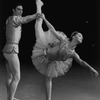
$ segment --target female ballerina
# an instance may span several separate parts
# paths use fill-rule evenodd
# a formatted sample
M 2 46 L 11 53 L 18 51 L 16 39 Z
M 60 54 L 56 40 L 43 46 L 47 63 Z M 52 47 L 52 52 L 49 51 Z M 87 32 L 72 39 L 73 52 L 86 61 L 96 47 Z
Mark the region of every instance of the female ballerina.
M 77 53 L 75 51 L 75 46 L 76 48 L 77 44 L 82 43 L 83 38 L 82 34 L 76 31 L 77 32 L 73 32 L 71 36 L 72 39 L 71 42 L 63 32 L 56 31 L 53 26 L 49 23 L 43 14 L 41 16 L 42 11 L 41 10 L 42 5 L 43 7 L 43 2 L 39 0 L 36 1 L 38 17 L 36 20 L 35 27 L 36 43 L 33 49 L 31 59 L 32 57 L 32 61 L 36 68 L 39 72 L 46 76 L 46 85 L 45 83 L 46 89 L 46 100 L 51 100 L 52 84 L 52 78 L 55 78 L 59 76 L 64 75 L 68 71 L 71 66 L 72 62 L 73 59 L 79 63 L 80 65 L 88 67 L 90 70 L 94 72 L 97 77 L 98 73 L 93 67 L 92 67 L 87 63 L 81 59 Z M 42 27 L 43 19 L 46 24 L 49 30 L 47 31 L 43 31 Z

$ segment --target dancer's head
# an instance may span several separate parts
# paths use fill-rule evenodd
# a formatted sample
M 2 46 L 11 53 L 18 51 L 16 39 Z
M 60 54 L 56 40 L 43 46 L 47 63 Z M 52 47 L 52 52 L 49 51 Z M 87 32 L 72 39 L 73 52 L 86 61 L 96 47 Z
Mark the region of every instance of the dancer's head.
M 15 15 L 21 16 L 23 13 L 23 9 L 22 5 L 18 5 L 18 6 L 15 7 L 17 8 L 13 9 L 14 16 Z
M 83 36 L 80 32 L 76 31 L 74 31 L 71 36 L 72 42 L 73 40 L 76 41 L 77 45 L 78 44 L 82 43 L 83 37 Z

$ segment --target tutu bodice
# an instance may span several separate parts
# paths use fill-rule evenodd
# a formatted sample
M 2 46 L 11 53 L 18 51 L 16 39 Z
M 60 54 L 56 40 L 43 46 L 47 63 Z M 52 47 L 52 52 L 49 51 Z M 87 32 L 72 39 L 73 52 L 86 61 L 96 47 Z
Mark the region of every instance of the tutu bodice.
M 71 66 L 72 62 L 73 59 L 71 58 L 72 50 L 71 51 L 68 47 L 68 41 L 65 41 L 61 44 L 54 36 L 53 38 L 53 34 L 50 38 L 50 39 L 48 38 L 50 34 L 46 37 L 45 41 L 46 40 L 45 46 L 42 41 L 41 43 L 41 40 L 38 39 L 33 49 L 32 54 L 32 61 L 38 71 L 44 75 L 51 77 L 57 77 L 63 75 L 68 71 Z M 46 53 L 43 52 L 46 50 Z

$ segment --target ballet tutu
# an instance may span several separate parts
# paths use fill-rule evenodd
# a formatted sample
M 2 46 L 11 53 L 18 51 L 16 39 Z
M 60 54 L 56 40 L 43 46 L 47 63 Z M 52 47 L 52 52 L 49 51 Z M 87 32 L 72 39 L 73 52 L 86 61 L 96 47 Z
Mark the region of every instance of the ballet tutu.
M 62 55 L 60 54 L 61 55 L 57 54 L 53 54 L 52 56 L 48 56 L 45 54 L 45 50 L 49 47 L 48 44 L 50 42 L 50 38 L 46 39 L 48 40 L 44 39 L 46 40 L 44 43 L 44 40 L 38 39 L 36 42 L 35 46 L 33 47 L 32 56 L 31 56 L 33 64 L 38 71 L 42 74 L 47 76 L 50 77 L 54 78 L 65 74 L 69 69 L 71 66 L 72 62 L 72 58 L 68 58 L 68 59 L 63 61 L 60 56 Z M 59 48 L 55 48 L 56 50 Z

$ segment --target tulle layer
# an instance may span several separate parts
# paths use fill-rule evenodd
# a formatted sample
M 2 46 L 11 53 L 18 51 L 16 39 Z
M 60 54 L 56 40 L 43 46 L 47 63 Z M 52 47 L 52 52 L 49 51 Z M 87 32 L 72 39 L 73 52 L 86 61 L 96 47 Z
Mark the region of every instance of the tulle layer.
M 72 58 L 69 58 L 65 61 L 57 61 L 57 59 L 53 60 L 55 61 L 50 61 L 46 55 L 44 53 L 45 47 L 42 46 L 42 48 L 37 42 L 32 52 L 32 61 L 36 68 L 41 74 L 51 77 L 54 77 L 52 78 L 57 77 L 63 75 L 68 71 L 71 66 L 72 62 Z
M 45 52 L 45 49 L 49 47 L 48 44 L 49 43 L 58 43 L 57 39 L 53 37 L 54 36 L 49 33 L 45 38 L 46 39 L 42 39 L 42 38 L 37 40 L 32 52 L 32 57 L 31 55 L 32 61 L 37 70 L 42 74 L 53 78 L 56 77 L 63 75 L 67 72 L 68 72 L 68 71 L 71 66 L 72 62 L 72 58 L 68 58 L 66 61 L 60 60 L 56 59 L 58 58 L 56 57 L 53 57 L 56 55 L 52 56 L 54 55 L 47 57 L 49 56 L 45 55 L 44 50 Z M 58 59 L 59 58 L 60 58 L 61 55 L 59 55 Z M 51 60 L 52 59 L 54 60 Z

